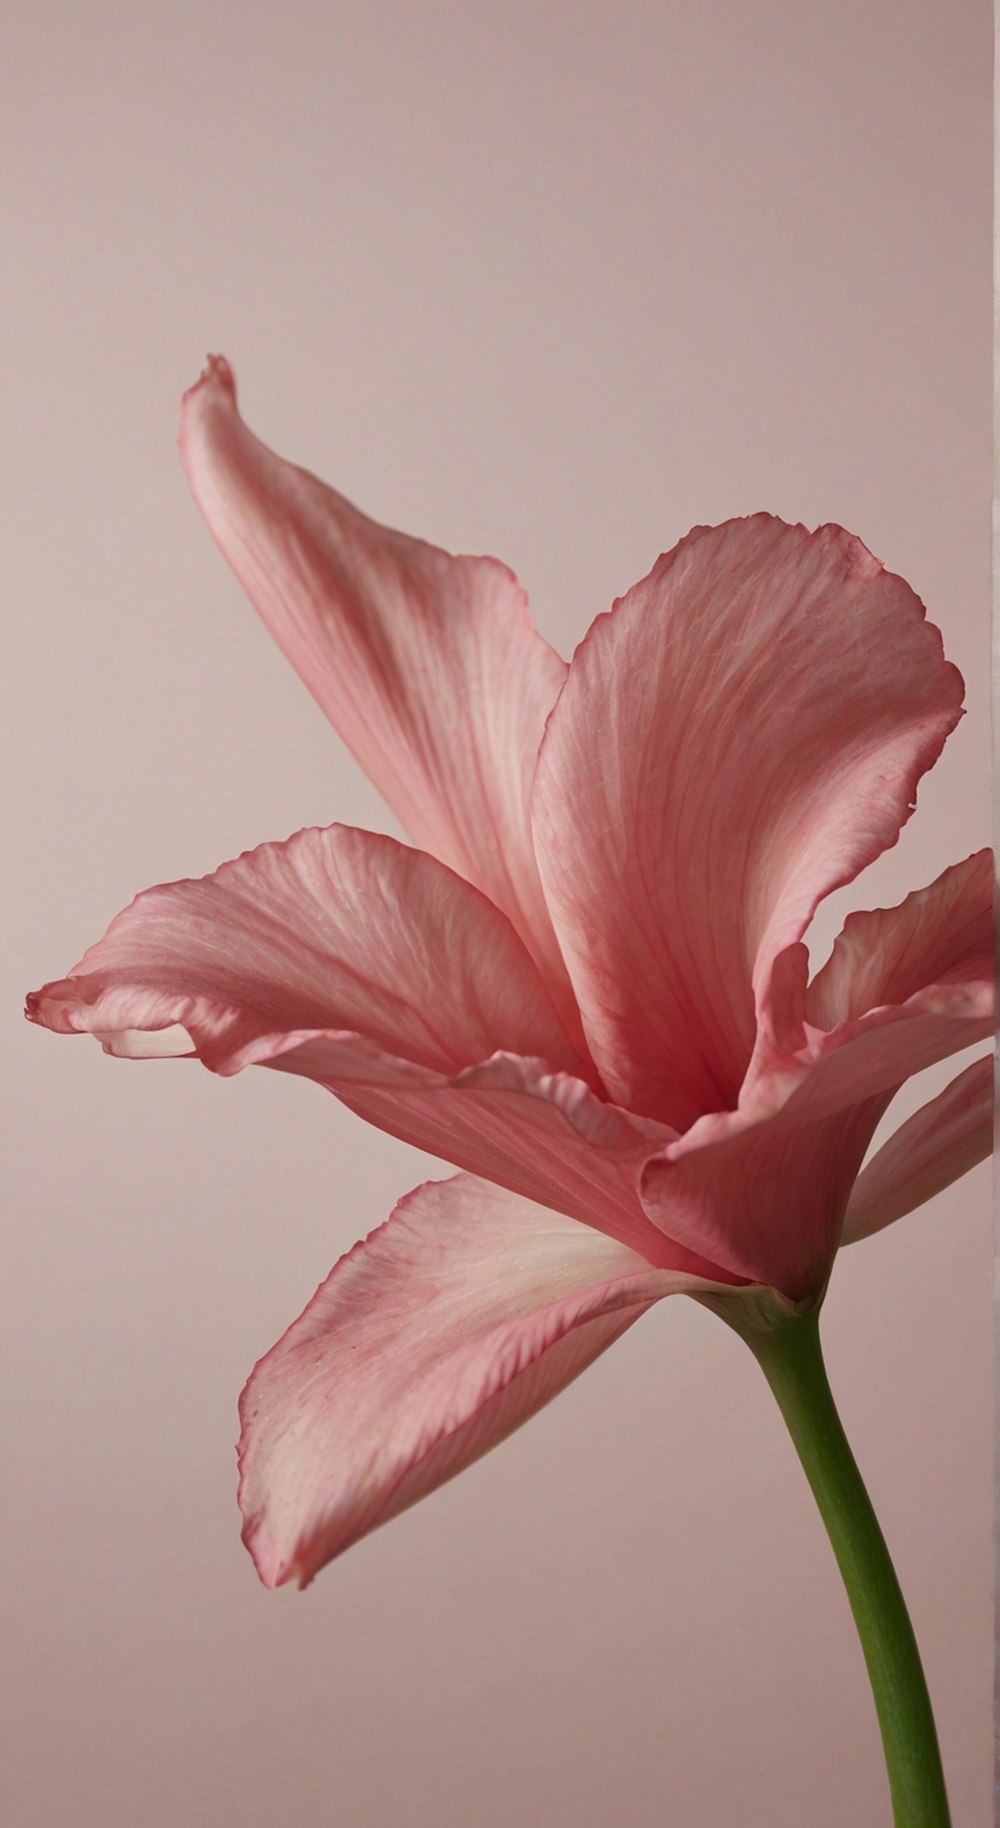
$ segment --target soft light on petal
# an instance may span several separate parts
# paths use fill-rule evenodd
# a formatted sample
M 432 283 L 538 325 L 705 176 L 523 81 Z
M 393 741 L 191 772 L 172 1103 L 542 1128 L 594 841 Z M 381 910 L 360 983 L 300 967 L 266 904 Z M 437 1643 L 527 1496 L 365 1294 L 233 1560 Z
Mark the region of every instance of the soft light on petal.
M 994 1060 L 989 1055 L 964 1070 L 942 1092 L 908 1119 L 885 1143 L 858 1177 L 849 1201 L 841 1242 L 847 1244 L 873 1234 L 926 1202 L 989 1156 L 992 1147 L 994 1098 Z
M 209 1069 L 229 1076 L 257 1063 L 310 1078 L 333 1092 L 368 1120 L 411 1143 L 621 1238 L 656 1262 L 704 1271 L 705 1266 L 649 1223 L 637 1190 L 647 1158 L 676 1138 L 671 1129 L 608 1106 L 588 1085 L 537 970 L 506 918 L 483 895 L 436 860 L 385 837 L 334 826 L 301 832 L 284 844 L 263 845 L 203 879 L 164 885 L 141 894 L 68 976 L 28 998 L 31 1019 L 63 1033 L 96 1033 L 108 1051 L 134 1058 L 195 1051 Z
M 836 527 L 807 530 L 759 515 L 691 533 L 591 630 L 578 650 L 542 745 L 534 798 L 536 845 L 547 896 L 599 1071 L 618 1102 L 685 1128 L 701 1114 L 734 1106 L 755 1039 L 755 997 L 766 993 L 773 958 L 800 938 L 820 897 L 847 881 L 894 841 L 913 808 L 915 788 L 960 715 L 961 677 L 942 657 L 940 637 L 907 584 L 885 571 L 860 542 Z
M 360 1059 L 356 1038 L 315 1038 L 296 1043 L 289 1037 L 288 1050 L 268 1063 L 324 1083 L 365 1120 L 427 1151 L 607 1233 L 662 1267 L 676 1267 L 723 1280 L 739 1279 L 737 1274 L 705 1260 L 695 1247 L 677 1241 L 647 1216 L 638 1191 L 647 1162 L 671 1144 L 676 1132 L 601 1102 L 579 1079 L 549 1072 L 543 1062 L 501 1054 L 450 1079 L 436 1078 L 369 1051 Z
M 144 1051 L 166 1051 L 165 1032 L 179 1024 L 178 1051 L 189 1052 L 189 1034 L 206 1064 L 223 1071 L 263 1037 L 303 1030 L 352 1030 L 403 1059 L 448 1074 L 503 1050 L 543 1057 L 553 1069 L 582 1070 L 534 964 L 507 920 L 482 894 L 436 860 L 386 837 L 338 826 L 301 831 L 283 844 L 264 844 L 204 878 L 158 886 L 140 895 L 67 977 L 28 998 L 31 1018 L 60 1031 L 100 1033 L 110 1051 L 137 1051 L 114 1040 L 123 1031 L 153 1031 L 160 1038 Z
M 272 1587 L 295 1578 L 302 1586 L 332 1557 L 467 1466 L 511 1432 L 581 1372 L 657 1299 L 676 1290 L 709 1291 L 712 1284 L 650 1266 L 621 1245 L 474 1177 L 462 1175 L 415 1189 L 382 1227 L 342 1259 L 299 1319 L 254 1370 L 242 1398 L 241 1499 L 247 1544 L 263 1581 Z
M 804 934 L 818 902 L 893 844 L 961 709 L 962 683 L 913 592 L 840 527 L 795 528 L 766 515 L 695 530 L 589 630 L 569 670 L 533 628 L 521 586 L 496 560 L 453 556 L 380 525 L 258 441 L 241 420 L 229 364 L 215 356 L 182 406 L 181 453 L 211 532 L 278 643 L 420 848 L 334 825 L 251 851 L 202 880 L 166 884 L 141 894 L 72 971 L 28 998 L 28 1016 L 58 1033 L 88 1032 L 121 1058 L 193 1056 L 224 1077 L 256 1064 L 312 1080 L 380 1129 L 454 1163 L 459 1175 L 415 1189 L 384 1224 L 338 1263 L 301 1316 L 254 1369 L 241 1399 L 240 1496 L 245 1539 L 264 1584 L 307 1583 L 328 1560 L 467 1466 L 558 1393 L 662 1296 L 680 1291 L 760 1327 L 820 1302 L 838 1243 L 869 1235 L 946 1186 L 988 1152 L 991 1063 L 979 1061 L 900 1129 L 858 1174 L 882 1113 L 905 1078 L 988 1035 L 992 1024 L 992 881 L 989 852 L 966 860 L 895 908 L 853 915 L 812 985 Z
M 648 1162 L 641 1183 L 646 1213 L 672 1240 L 735 1275 L 775 1289 L 794 1302 L 817 1296 L 823 1286 L 838 1242 L 851 1188 L 890 1095 L 815 1115 L 809 1105 L 810 1082 L 805 1082 L 776 1113 L 751 1118 L 742 1112 L 699 1123 L 682 1140 Z
M 509 569 L 491 558 L 457 557 L 372 521 L 309 473 L 281 459 L 250 432 L 238 414 L 233 373 L 222 357 L 211 357 L 202 378 L 183 400 L 181 450 L 194 495 L 222 551 L 272 634 L 413 839 L 484 891 L 507 914 L 557 990 L 566 1020 L 573 1007 L 538 877 L 529 823 L 528 799 L 544 723 L 565 677 L 566 666 L 532 626 L 524 592 Z
M 989 984 L 992 980 L 993 948 L 993 858 L 987 848 L 944 870 L 928 887 L 913 892 L 895 907 L 849 913 L 829 959 L 809 986 L 805 1001 L 806 1019 L 816 1027 L 830 1031 L 885 1005 L 902 1005 L 928 985 L 975 976 Z
M 993 1025 L 992 880 L 990 853 L 983 852 L 952 868 L 894 909 L 851 915 L 828 963 L 806 990 L 802 947 L 787 948 L 774 975 L 772 1017 L 735 1111 L 704 1116 L 643 1170 L 644 1208 L 674 1241 L 734 1272 L 780 1289 L 793 1300 L 820 1287 L 838 1243 L 852 1187 L 873 1134 L 896 1089 L 911 1075 L 989 1036 Z M 803 1046 L 783 1056 L 777 1043 L 793 1041 L 797 1033 Z
M 986 849 L 945 870 L 930 886 L 912 893 L 897 907 L 849 914 L 830 958 L 805 993 L 804 1012 L 812 1034 L 794 1070 L 812 1071 L 811 1107 L 815 1112 L 891 1091 L 915 1073 L 991 1035 L 994 1020 L 993 853 Z M 751 1108 L 758 1093 L 751 1081 L 745 1100 Z
M 638 1191 L 647 1163 L 670 1145 L 677 1133 L 600 1101 L 579 1078 L 549 1072 L 544 1062 L 500 1053 L 449 1078 L 386 1055 L 356 1034 L 292 1034 L 268 1038 L 244 1053 L 232 1070 L 256 1063 L 304 1076 L 327 1088 L 365 1120 L 415 1146 L 617 1238 L 659 1267 L 675 1267 L 715 1279 L 739 1281 L 739 1274 L 713 1264 L 648 1219 Z

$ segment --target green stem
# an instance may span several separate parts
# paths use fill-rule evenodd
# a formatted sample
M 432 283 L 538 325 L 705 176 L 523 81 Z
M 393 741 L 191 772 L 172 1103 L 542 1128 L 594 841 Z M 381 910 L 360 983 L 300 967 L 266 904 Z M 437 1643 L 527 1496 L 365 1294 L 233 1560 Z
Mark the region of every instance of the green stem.
M 816 1309 L 771 1327 L 735 1325 L 756 1356 L 782 1413 L 825 1524 L 845 1584 L 869 1673 L 882 1735 L 896 1828 L 949 1828 L 950 1818 L 934 1720 L 914 1632 L 885 1541 L 840 1421 L 825 1373 Z M 733 1325 L 732 1304 L 719 1303 L 717 1309 Z

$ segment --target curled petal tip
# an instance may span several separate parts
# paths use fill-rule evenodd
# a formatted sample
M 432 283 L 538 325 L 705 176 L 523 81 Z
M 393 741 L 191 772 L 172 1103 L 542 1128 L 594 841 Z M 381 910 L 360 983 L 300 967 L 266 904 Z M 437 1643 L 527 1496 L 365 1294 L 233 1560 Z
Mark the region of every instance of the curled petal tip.
M 253 1534 L 245 1528 L 242 1533 L 243 1543 L 249 1554 L 261 1585 L 270 1591 L 275 1591 L 281 1587 L 294 1583 L 301 1589 L 306 1586 L 311 1578 L 300 1571 L 294 1562 L 288 1563 L 257 1543 Z
M 73 1019 L 73 1013 L 79 1001 L 78 987 L 70 980 L 58 980 L 26 995 L 24 1014 L 28 1021 L 56 1032 L 67 1033 L 77 1032 L 78 1025 Z
M 209 354 L 197 382 L 185 392 L 182 401 L 182 419 L 199 402 L 209 397 L 223 395 L 234 405 L 236 401 L 236 384 L 234 372 L 226 357 L 220 354 Z

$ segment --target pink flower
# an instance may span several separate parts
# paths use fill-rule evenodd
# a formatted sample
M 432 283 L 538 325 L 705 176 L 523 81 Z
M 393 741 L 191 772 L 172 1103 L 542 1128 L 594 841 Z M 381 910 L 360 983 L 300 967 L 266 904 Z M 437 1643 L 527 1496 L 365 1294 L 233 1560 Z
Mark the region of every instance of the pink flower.
M 225 1076 L 255 1063 L 315 1079 L 370 1122 L 456 1164 L 460 1174 L 419 1187 L 334 1269 L 300 1318 L 254 1370 L 242 1398 L 241 1495 L 246 1540 L 264 1583 L 307 1582 L 328 1559 L 475 1459 L 548 1400 L 660 1298 L 674 1291 L 783 1309 L 820 1300 L 837 1247 L 891 1222 L 966 1171 L 989 1147 L 989 1060 L 978 1060 L 860 1167 L 891 1096 L 911 1074 L 988 1036 L 991 1026 L 991 862 L 983 850 L 891 909 L 850 915 L 830 960 L 810 982 L 803 937 L 819 900 L 895 844 L 918 785 L 959 718 L 962 683 L 913 592 L 838 526 L 810 533 L 766 515 L 694 531 L 588 631 L 569 668 L 536 633 L 515 577 L 493 559 L 455 557 L 378 525 L 258 442 L 239 419 L 230 368 L 215 357 L 184 403 L 181 451 L 211 531 L 278 642 L 401 821 L 416 847 L 338 825 L 260 847 L 206 877 L 142 893 L 71 972 L 28 999 L 30 1017 L 56 1031 L 95 1033 L 108 1052 L 131 1057 L 188 1053 Z

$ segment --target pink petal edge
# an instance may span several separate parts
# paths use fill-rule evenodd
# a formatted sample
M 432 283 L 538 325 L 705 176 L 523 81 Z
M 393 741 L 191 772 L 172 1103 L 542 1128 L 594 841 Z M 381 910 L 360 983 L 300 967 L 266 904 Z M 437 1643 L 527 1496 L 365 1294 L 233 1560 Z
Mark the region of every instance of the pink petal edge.
M 641 1184 L 648 1215 L 680 1245 L 698 1239 L 699 1253 L 736 1274 L 778 1288 L 793 1300 L 822 1285 L 838 1243 L 852 1187 L 876 1128 L 897 1087 L 914 1073 L 988 1037 L 993 1026 L 992 877 L 988 851 L 944 871 L 928 888 L 911 894 L 897 908 L 849 916 L 843 942 L 808 992 L 799 972 L 802 949 L 777 974 L 784 1001 L 748 1076 L 737 1111 L 707 1114 L 647 1165 Z M 793 1014 L 796 1006 L 837 1023 L 827 1033 Z M 774 1047 L 777 1035 L 796 1036 L 803 1043 L 798 1052 L 782 1056 Z M 893 994 L 906 998 L 899 1005 L 876 1000 Z
M 544 887 L 598 1069 L 615 1101 L 686 1130 L 699 1116 L 733 1107 L 755 1044 L 755 1006 L 766 1000 L 773 959 L 802 936 L 820 898 L 851 879 L 895 840 L 913 808 L 916 785 L 959 718 L 962 682 L 914 593 L 839 527 L 807 530 L 759 515 L 693 531 L 591 629 L 577 650 L 541 747 L 533 799 L 536 846 Z
M 314 1079 L 379 1128 L 620 1238 L 653 1262 L 705 1273 L 698 1251 L 677 1247 L 645 1216 L 638 1194 L 639 1177 L 648 1158 L 674 1139 L 674 1131 L 608 1106 L 592 1092 L 535 968 L 507 920 L 480 893 L 430 856 L 377 835 L 334 827 L 303 831 L 283 845 L 263 845 L 203 879 L 164 885 L 140 894 L 70 975 L 28 998 L 30 1018 L 60 1032 L 95 1032 L 107 1050 L 133 1057 L 194 1052 L 210 1070 L 229 1077 L 252 1065 L 265 1065 Z
M 991 1155 L 993 1140 L 995 1062 L 992 1055 L 979 1059 L 954 1078 L 944 1090 L 899 1127 L 862 1170 L 851 1193 L 840 1243 L 849 1244 L 874 1234 L 930 1200 Z
M 452 1072 L 502 1049 L 545 1057 L 555 1070 L 586 1071 L 567 1037 L 536 968 L 505 917 L 481 893 L 435 859 L 387 837 L 337 825 L 302 830 L 283 843 L 262 844 L 204 877 L 160 885 L 140 893 L 67 976 L 28 997 L 29 1018 L 60 1032 L 99 1032 L 112 1052 L 119 1032 L 185 1026 L 204 1062 L 220 1071 L 267 1035 L 298 1030 L 356 1030 L 395 1054 L 436 1071 Z
M 255 1368 L 241 1398 L 240 1495 L 245 1540 L 263 1583 L 272 1587 L 296 1578 L 303 1587 L 329 1559 L 469 1465 L 549 1401 L 661 1297 L 674 1292 L 733 1292 L 697 1278 L 655 1269 L 617 1243 L 484 1181 L 461 1175 L 419 1187 L 401 1201 L 388 1221 L 341 1259 L 300 1317 Z
M 527 804 L 542 731 L 566 673 L 566 664 L 533 628 L 524 591 L 508 568 L 492 558 L 459 557 L 374 522 L 310 473 L 283 460 L 252 434 L 239 415 L 233 371 L 222 356 L 213 356 L 182 405 L 180 449 L 192 490 L 214 538 L 274 638 L 415 842 L 478 887 L 508 915 L 555 992 L 565 1022 L 576 1022 L 576 1011 L 538 877 Z

